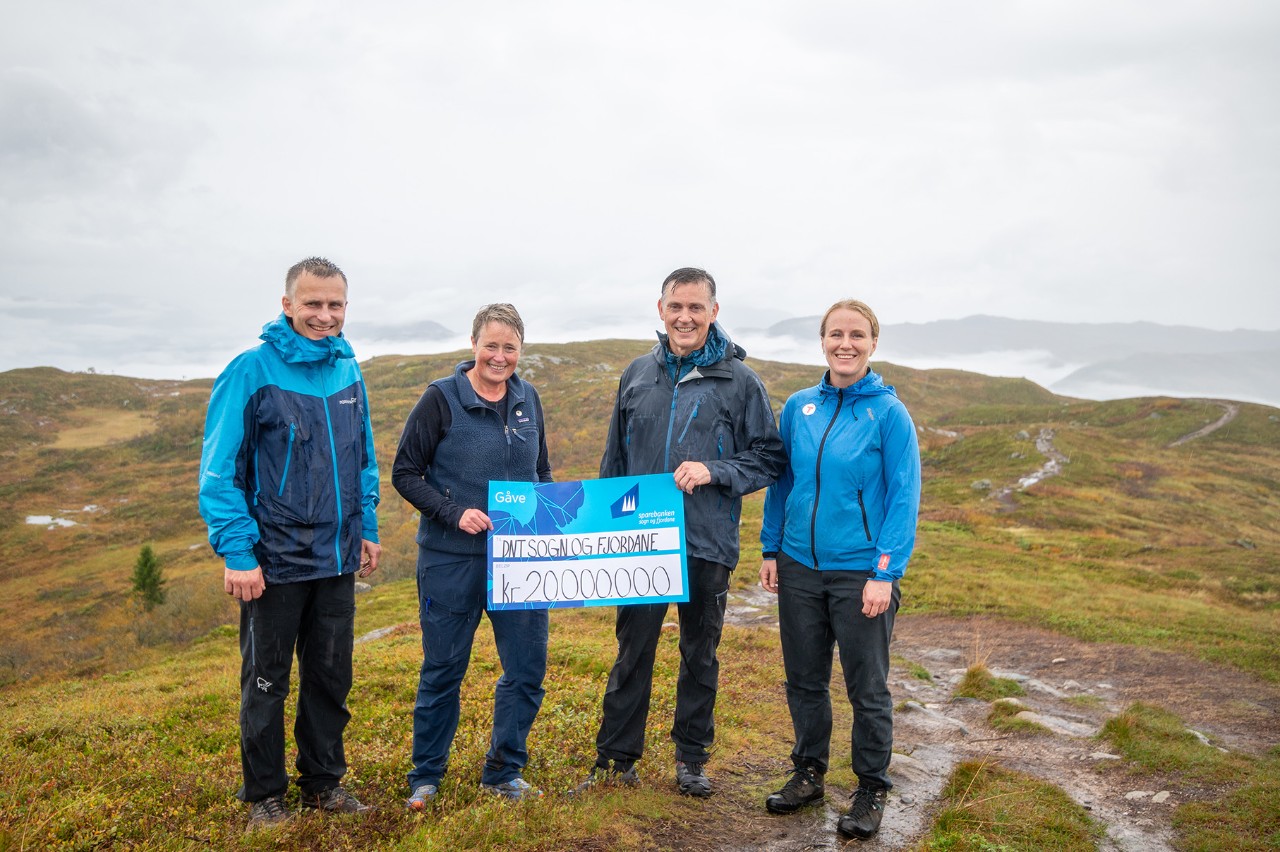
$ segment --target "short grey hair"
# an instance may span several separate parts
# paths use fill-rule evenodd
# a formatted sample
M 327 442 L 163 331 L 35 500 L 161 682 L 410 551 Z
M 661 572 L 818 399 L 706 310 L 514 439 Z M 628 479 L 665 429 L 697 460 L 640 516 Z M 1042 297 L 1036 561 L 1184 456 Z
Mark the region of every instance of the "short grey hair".
M 321 278 L 341 277 L 345 288 L 348 284 L 346 276 L 338 266 L 327 259 L 316 256 L 307 258 L 293 265 L 286 274 L 285 285 L 285 295 L 292 299 L 295 293 L 297 279 L 305 272 Z
M 524 323 L 515 307 L 508 303 L 496 303 L 483 306 L 476 314 L 473 320 L 471 337 L 473 342 L 478 340 L 481 332 L 489 322 L 497 322 L 508 326 L 514 330 L 523 345 L 525 337 Z
M 663 281 L 661 293 L 663 300 L 675 286 L 687 284 L 705 284 L 709 292 L 711 305 L 715 305 L 717 301 L 716 288 L 716 283 L 713 277 L 703 269 L 691 267 L 686 267 L 675 270 Z

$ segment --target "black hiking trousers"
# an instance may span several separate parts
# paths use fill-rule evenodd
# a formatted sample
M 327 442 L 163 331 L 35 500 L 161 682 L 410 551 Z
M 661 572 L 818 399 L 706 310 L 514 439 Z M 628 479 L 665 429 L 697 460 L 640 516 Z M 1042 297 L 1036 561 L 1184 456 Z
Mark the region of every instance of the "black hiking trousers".
M 696 558 L 687 558 L 690 601 L 678 604 L 680 665 L 677 682 L 675 714 L 671 735 L 678 761 L 705 763 L 714 740 L 714 714 L 719 668 L 717 652 L 722 633 L 731 568 Z M 626 764 L 641 758 L 650 703 L 655 658 L 668 603 L 618 606 L 616 618 L 617 657 L 610 673 L 603 701 L 603 719 L 596 739 L 598 760 L 610 759 Z
M 828 770 L 833 717 L 829 687 L 832 673 L 834 648 L 838 645 L 846 692 L 854 712 L 851 736 L 852 765 L 861 786 L 874 789 L 892 787 L 887 772 L 891 757 L 893 717 L 892 699 L 887 682 L 890 664 L 889 650 L 895 617 L 900 601 L 899 584 L 894 580 L 890 607 L 873 619 L 862 614 L 862 588 L 872 576 L 870 572 L 810 569 L 781 551 L 778 555 L 778 599 L 780 634 L 786 680 L 786 694 L 796 740 L 791 756 L 796 767 L 816 767 L 822 774 Z
M 304 795 L 313 795 L 338 786 L 347 769 L 342 736 L 350 717 L 345 703 L 351 687 L 355 604 L 354 573 L 329 578 L 267 586 L 260 599 L 241 603 L 240 643 L 242 656 L 240 725 L 243 784 L 237 798 L 250 803 L 287 792 L 289 781 L 285 760 L 284 711 L 295 649 L 298 662 L 299 684 L 294 734 L 297 745 L 297 782 Z

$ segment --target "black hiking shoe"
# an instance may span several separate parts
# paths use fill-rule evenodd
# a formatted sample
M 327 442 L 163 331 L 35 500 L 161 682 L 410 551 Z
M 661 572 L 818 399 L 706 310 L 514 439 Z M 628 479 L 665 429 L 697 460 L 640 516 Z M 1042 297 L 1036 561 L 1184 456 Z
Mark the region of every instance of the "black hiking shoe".
M 703 798 L 711 796 L 711 782 L 703 772 L 703 763 L 677 761 L 675 768 L 675 778 L 680 794 L 696 797 Z
M 607 763 L 602 766 L 598 764 L 594 765 L 586 778 L 572 789 L 568 791 L 569 795 L 576 795 L 587 792 L 597 786 L 606 785 L 618 785 L 628 787 L 635 787 L 639 786 L 638 772 L 634 762 L 627 763 L 620 761 L 614 761 L 611 768 Z
M 791 814 L 805 806 L 822 800 L 824 796 L 823 774 L 814 767 L 795 767 L 789 779 L 781 789 L 768 796 L 765 802 L 766 809 L 773 814 Z
M 246 833 L 266 828 L 275 827 L 292 819 L 292 815 L 285 805 L 283 795 L 276 795 L 251 803 L 248 822 L 245 829 Z
M 860 786 L 854 792 L 849 810 L 838 818 L 837 831 L 841 837 L 865 840 L 874 836 L 879 830 L 889 789 L 883 788 L 872 789 Z
M 341 786 L 337 786 L 315 794 L 302 794 L 300 801 L 302 808 L 317 809 L 328 813 L 341 814 L 359 814 L 372 810 L 371 806 L 363 804 L 352 794 Z

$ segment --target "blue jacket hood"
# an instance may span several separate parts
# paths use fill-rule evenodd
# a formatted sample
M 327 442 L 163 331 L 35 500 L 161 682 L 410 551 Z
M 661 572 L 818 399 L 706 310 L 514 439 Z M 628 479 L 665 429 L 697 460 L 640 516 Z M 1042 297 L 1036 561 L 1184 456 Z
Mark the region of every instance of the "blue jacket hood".
M 287 315 L 282 312 L 277 318 L 264 325 L 260 338 L 277 350 L 283 360 L 287 363 L 309 363 L 326 362 L 331 365 L 341 358 L 354 358 L 354 351 L 344 336 L 340 333 L 336 336 L 326 337 L 319 340 L 313 340 L 298 333 L 294 330 Z

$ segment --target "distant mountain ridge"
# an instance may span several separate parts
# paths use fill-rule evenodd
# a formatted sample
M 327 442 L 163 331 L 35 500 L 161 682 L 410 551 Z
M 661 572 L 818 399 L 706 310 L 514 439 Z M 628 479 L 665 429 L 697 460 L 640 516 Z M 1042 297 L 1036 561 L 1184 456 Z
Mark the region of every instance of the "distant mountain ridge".
M 1149 322 L 1117 323 L 1072 323 L 1020 320 L 976 314 L 962 319 L 883 325 L 879 355 L 892 362 L 918 367 L 945 367 L 958 358 L 971 370 L 975 359 L 983 359 L 1022 373 L 1059 394 L 1104 399 L 1154 395 L 1222 397 L 1280 407 L 1280 331 L 1246 330 L 1219 331 L 1187 326 L 1167 326 Z M 764 330 L 767 335 L 809 343 L 817 336 L 820 316 L 787 319 Z

